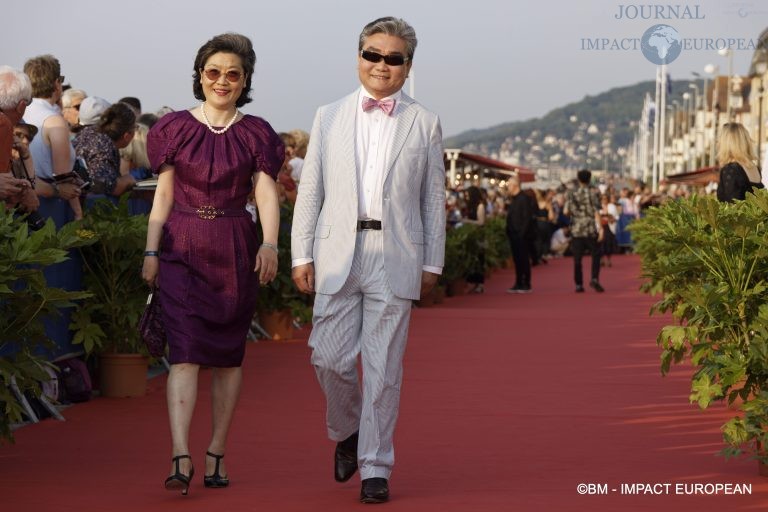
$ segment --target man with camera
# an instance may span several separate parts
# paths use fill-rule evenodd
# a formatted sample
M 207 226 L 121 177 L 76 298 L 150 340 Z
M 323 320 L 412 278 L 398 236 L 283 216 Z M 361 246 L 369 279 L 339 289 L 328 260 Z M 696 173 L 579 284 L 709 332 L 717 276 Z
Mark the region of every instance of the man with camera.
M 32 92 L 30 81 L 25 74 L 7 66 L 0 66 L 0 200 L 4 200 L 7 206 L 18 206 L 22 211 L 31 212 L 37 210 L 39 203 L 34 190 L 33 178 L 27 175 L 16 177 L 11 173 L 12 153 L 14 149 L 23 162 L 28 161 L 31 167 L 29 151 L 21 148 L 21 141 L 14 138 L 14 126 L 20 122 L 27 106 L 31 101 Z
M 11 166 L 11 172 L 14 177 L 29 183 L 32 187 L 23 196 L 18 205 L 19 209 L 24 212 L 36 212 L 39 207 L 39 200 L 35 191 L 35 172 L 31 155 L 29 149 L 29 144 L 32 140 L 37 132 L 37 128 L 35 126 L 25 123 L 23 119 L 13 127 L 14 140 L 11 155 L 12 159 Z M 28 215 L 27 220 L 31 228 L 38 229 L 44 225 L 44 221 L 38 213 Z

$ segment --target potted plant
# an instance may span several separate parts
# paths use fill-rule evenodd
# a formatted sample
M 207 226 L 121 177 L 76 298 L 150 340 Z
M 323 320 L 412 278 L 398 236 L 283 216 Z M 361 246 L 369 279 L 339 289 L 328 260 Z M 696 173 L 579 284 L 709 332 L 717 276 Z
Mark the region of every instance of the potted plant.
M 87 292 L 72 292 L 47 286 L 43 271 L 43 267 L 64 261 L 68 257 L 66 250 L 91 241 L 82 237 L 74 225 L 67 225 L 57 232 L 52 221 L 48 220 L 44 227 L 37 231 L 30 231 L 23 219 L 15 216 L 12 211 L 0 207 L 0 440 L 14 441 L 10 424 L 22 422 L 23 409 L 13 394 L 12 388 L 14 384 L 21 393 L 30 392 L 37 397 L 41 394 L 40 383 L 50 378 L 46 368 L 55 368 L 42 354 L 42 350 L 52 345 L 45 332 L 43 318 L 58 315 L 61 308 L 74 306 L 73 300 L 87 297 Z
M 81 229 L 92 234 L 96 243 L 80 248 L 84 268 L 83 286 L 92 295 L 83 300 L 72 316 L 71 328 L 75 331 L 73 343 L 82 343 L 87 354 L 99 353 L 100 385 L 102 396 L 141 396 L 145 394 L 148 354 L 137 330 L 137 325 L 146 303 L 147 288 L 140 275 L 147 230 L 147 215 L 130 215 L 128 207 L 128 196 L 123 196 L 117 204 L 105 199 L 95 203 L 80 223 Z
M 480 246 L 482 231 L 478 225 L 466 224 L 453 229 L 449 229 L 446 234 L 445 261 L 441 281 L 447 286 L 447 295 L 452 296 L 464 294 L 467 284 L 465 279 L 470 270 L 476 267 Z
M 293 205 L 287 201 L 280 205 L 280 224 L 278 240 L 278 270 L 275 279 L 268 284 L 260 287 L 258 302 L 258 312 L 259 322 L 263 329 L 274 339 L 291 339 L 294 331 L 293 322 L 307 323 L 311 322 L 312 314 L 311 297 L 298 291 L 292 280 L 291 273 L 291 262 L 290 237 L 293 213 Z
M 662 350 L 661 372 L 665 375 L 673 364 L 689 360 L 697 368 L 692 378 L 690 400 L 706 410 L 713 402 L 725 401 L 731 404 L 741 399 L 740 414 L 722 426 L 723 436 L 728 446 L 721 452 L 728 457 L 750 452 L 763 464 L 768 462 L 768 454 L 764 449 L 768 441 L 768 243 L 768 191 L 759 192 L 733 204 L 719 203 L 712 195 L 667 203 L 660 207 L 650 209 L 645 217 L 635 222 L 631 228 L 636 250 L 642 257 L 643 292 L 664 295 L 653 307 L 652 312 L 671 312 L 677 323 L 662 328 L 657 341 Z
M 485 262 L 486 268 L 491 270 L 505 267 L 508 260 L 512 258 L 511 250 L 506 232 L 506 219 L 502 217 L 492 217 L 487 220 L 483 227 L 484 231 L 485 248 Z

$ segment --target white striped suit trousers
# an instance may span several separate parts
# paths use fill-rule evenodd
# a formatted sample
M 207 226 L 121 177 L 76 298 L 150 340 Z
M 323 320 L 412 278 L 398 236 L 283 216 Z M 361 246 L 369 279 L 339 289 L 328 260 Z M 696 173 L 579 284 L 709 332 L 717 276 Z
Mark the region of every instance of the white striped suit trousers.
M 410 299 L 397 298 L 389 287 L 384 266 L 382 231 L 360 231 L 357 236 L 351 271 L 342 289 L 334 295 L 316 294 L 313 315 L 313 327 L 309 342 L 313 351 L 311 360 L 327 400 L 327 424 L 329 437 L 337 443 L 359 430 L 358 459 L 361 479 L 377 477 L 389 478 L 394 462 L 393 435 L 398 414 L 402 376 L 402 361 L 405 349 L 412 304 Z M 361 355 L 363 381 L 361 393 L 356 362 Z

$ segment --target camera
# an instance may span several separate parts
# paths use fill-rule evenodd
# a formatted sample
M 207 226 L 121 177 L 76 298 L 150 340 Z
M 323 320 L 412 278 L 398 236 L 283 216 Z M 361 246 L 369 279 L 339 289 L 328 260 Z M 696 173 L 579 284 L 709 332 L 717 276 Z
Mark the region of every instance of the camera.
M 34 231 L 37 231 L 41 229 L 45 226 L 46 221 L 38 212 L 34 211 L 26 214 L 25 220 L 28 226 L 28 228 Z
M 18 209 L 15 215 L 24 217 L 29 229 L 36 231 L 44 227 L 46 220 L 36 211 L 26 213 Z M 34 181 L 28 175 L 23 160 L 18 160 L 18 166 L 14 163 L 11 170 L 12 173 L 15 178 L 26 180 L 34 191 Z M 19 208 L 21 204 L 16 204 L 15 208 Z
M 81 191 L 86 192 L 92 187 L 93 183 L 91 180 L 86 162 L 83 157 L 78 157 L 75 161 L 72 172 L 77 175 L 80 179 L 82 181 L 82 185 L 80 187 Z
M 58 184 L 74 184 L 78 186 L 82 192 L 87 192 L 92 187 L 93 183 L 89 174 L 87 165 L 85 161 L 81 156 L 75 159 L 72 171 L 66 173 L 54 175 L 54 181 Z

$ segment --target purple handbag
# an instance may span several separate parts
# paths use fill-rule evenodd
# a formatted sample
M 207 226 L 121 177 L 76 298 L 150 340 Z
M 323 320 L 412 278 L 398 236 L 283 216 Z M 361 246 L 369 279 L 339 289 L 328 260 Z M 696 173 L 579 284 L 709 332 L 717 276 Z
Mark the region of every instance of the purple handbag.
M 150 354 L 154 357 L 161 357 L 165 356 L 167 341 L 166 335 L 162 321 L 162 316 L 161 307 L 157 290 L 153 288 L 148 297 L 146 306 L 138 325 L 139 332 Z

